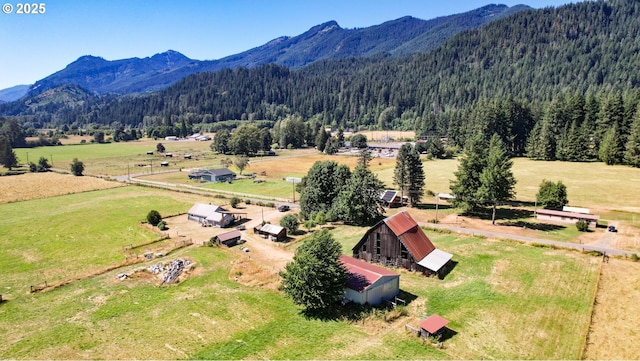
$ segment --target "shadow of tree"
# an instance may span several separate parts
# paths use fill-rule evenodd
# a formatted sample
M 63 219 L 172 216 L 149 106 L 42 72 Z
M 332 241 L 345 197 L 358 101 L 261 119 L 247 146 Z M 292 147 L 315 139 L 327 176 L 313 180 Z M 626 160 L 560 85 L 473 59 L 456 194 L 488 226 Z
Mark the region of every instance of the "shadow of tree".
M 534 212 L 530 210 L 515 208 L 497 208 L 496 213 L 496 219 L 510 219 L 512 220 L 517 219 L 530 218 L 534 216 Z M 464 215 L 485 220 L 492 220 L 492 210 L 489 206 L 488 208 L 478 208 L 464 214 Z
M 501 222 L 500 225 L 516 227 L 530 229 L 540 231 L 555 231 L 559 230 L 566 229 L 566 226 L 551 224 L 535 223 L 524 221 L 518 220 L 520 221 L 513 221 Z
M 343 320 L 351 322 L 359 321 L 367 318 L 373 315 L 382 314 L 395 308 L 399 304 L 388 301 L 379 305 L 373 306 L 369 304 L 358 304 L 353 302 L 349 302 L 344 304 L 338 303 L 332 306 L 321 309 L 305 309 L 300 312 L 306 318 L 326 321 L 332 321 Z M 417 296 L 407 291 L 400 289 L 396 297 L 404 301 L 404 306 L 408 305 L 415 300 Z

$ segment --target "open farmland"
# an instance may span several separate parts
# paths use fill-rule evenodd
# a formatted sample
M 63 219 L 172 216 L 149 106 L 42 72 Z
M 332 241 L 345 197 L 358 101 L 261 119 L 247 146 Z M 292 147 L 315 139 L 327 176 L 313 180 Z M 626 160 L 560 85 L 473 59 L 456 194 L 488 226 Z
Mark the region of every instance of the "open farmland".
M 296 307 L 277 290 L 245 285 L 233 281 L 239 269 L 233 267 L 238 260 L 248 260 L 236 249 L 222 249 L 194 246 L 177 251 L 168 258 L 182 257 L 192 260 L 196 266 L 184 281 L 175 286 L 159 287 L 145 276 L 121 281 L 116 276 L 141 265 L 124 266 L 105 273 L 96 272 L 123 261 L 122 245 L 149 242 L 160 235 L 137 224 L 152 207 L 164 214 L 183 213 L 198 198 L 184 194 L 130 186 L 126 187 L 0 205 L 3 217 L 1 227 L 11 231 L 2 241 L 3 296 L 7 301 L 0 306 L 0 332 L 7 335 L 0 344 L 0 358 L 59 359 L 133 358 L 154 359 L 197 358 L 217 359 L 298 358 L 362 359 L 487 358 L 575 358 L 579 357 L 587 326 L 599 260 L 582 254 L 487 240 L 430 233 L 437 245 L 453 253 L 458 264 L 444 281 L 407 272 L 402 273 L 401 287 L 412 299 L 407 308 L 409 314 L 385 323 L 383 314 L 366 316 L 358 322 L 309 320 L 299 314 Z M 441 350 L 419 340 L 404 330 L 404 324 L 417 324 L 421 315 L 436 312 L 450 319 L 455 334 Z M 79 279 L 54 290 L 29 295 L 27 285 L 44 280 L 54 280 Z M 358 227 L 344 228 L 343 250 L 347 253 L 358 238 Z M 47 217 L 47 227 L 32 228 L 31 221 Z M 342 225 L 332 231 L 340 240 Z M 189 237 L 182 229 L 180 237 Z M 87 225 L 86 219 L 98 220 Z
M 123 185 L 120 183 L 107 181 L 102 179 L 91 177 L 78 177 L 68 174 L 59 174 L 50 172 L 48 173 L 27 173 L 19 175 L 0 177 L 0 203 L 5 203 L 44 198 L 66 194 L 118 187 Z

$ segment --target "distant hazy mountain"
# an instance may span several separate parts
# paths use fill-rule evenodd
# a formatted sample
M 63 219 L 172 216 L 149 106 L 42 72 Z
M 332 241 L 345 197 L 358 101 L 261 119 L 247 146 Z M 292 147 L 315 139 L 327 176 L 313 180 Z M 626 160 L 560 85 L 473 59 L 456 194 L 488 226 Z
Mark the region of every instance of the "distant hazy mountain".
M 13 87 L 1 90 L 0 91 L 0 102 L 11 102 L 19 99 L 27 93 L 31 85 L 18 85 Z
M 426 52 L 440 45 L 454 35 L 464 30 L 477 27 L 504 16 L 530 8 L 523 5 L 511 7 L 504 5 L 488 5 L 481 8 L 464 13 L 428 20 L 422 20 L 408 16 L 378 25 L 359 29 L 343 29 L 334 20 L 318 25 L 298 36 L 277 38 L 263 45 L 244 52 L 217 60 L 205 61 L 193 60 L 175 51 L 169 51 L 142 59 L 134 58 L 110 61 L 94 56 L 83 56 L 63 69 L 35 83 L 30 90 L 34 95 L 64 84 L 73 84 L 98 94 L 124 94 L 150 92 L 165 88 L 188 75 L 198 72 L 219 70 L 225 68 L 234 68 L 240 66 L 249 68 L 268 63 L 274 63 L 294 68 L 299 67 L 321 60 L 355 57 L 366 57 L 381 53 L 387 53 L 393 56 L 401 56 L 421 52 Z

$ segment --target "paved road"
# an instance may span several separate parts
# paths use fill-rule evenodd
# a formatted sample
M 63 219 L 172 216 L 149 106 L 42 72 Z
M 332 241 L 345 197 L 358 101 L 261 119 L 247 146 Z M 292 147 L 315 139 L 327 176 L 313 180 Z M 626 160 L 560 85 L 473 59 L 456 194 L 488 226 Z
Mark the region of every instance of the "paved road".
M 446 229 L 455 232 L 474 235 L 477 235 L 494 238 L 509 239 L 530 243 L 535 243 L 585 251 L 596 251 L 610 255 L 629 256 L 634 252 L 625 251 L 598 245 L 580 244 L 543 239 L 495 232 L 465 228 L 445 224 L 421 223 L 419 224 L 422 226 L 438 229 Z
M 603 238 L 594 244 L 580 244 L 543 239 L 496 232 L 487 231 L 476 229 L 464 228 L 445 224 L 419 223 L 422 226 L 438 229 L 446 229 L 454 232 L 495 238 L 516 240 L 528 243 L 534 243 L 584 251 L 596 251 L 610 255 L 625 256 L 629 257 L 635 252 L 626 251 L 608 247 L 613 236 L 607 232 Z M 189 187 L 181 187 L 180 191 L 183 191 L 205 195 L 209 195 L 215 192 Z M 147 174 L 134 174 L 130 175 L 131 181 L 127 175 L 119 176 L 110 177 L 122 182 L 135 182 L 135 177 Z M 176 189 L 176 185 L 171 185 L 160 182 L 144 181 L 145 184 L 168 189 Z M 257 198 L 252 199 L 251 195 L 227 192 L 227 194 L 251 199 L 255 202 L 260 201 L 264 201 L 267 197 L 259 199 Z M 297 208 L 300 206 L 287 200 L 274 198 L 272 200 L 282 204 L 286 204 L 293 208 Z M 163 172 L 173 172 L 171 170 Z M 636 254 L 640 257 L 640 252 Z

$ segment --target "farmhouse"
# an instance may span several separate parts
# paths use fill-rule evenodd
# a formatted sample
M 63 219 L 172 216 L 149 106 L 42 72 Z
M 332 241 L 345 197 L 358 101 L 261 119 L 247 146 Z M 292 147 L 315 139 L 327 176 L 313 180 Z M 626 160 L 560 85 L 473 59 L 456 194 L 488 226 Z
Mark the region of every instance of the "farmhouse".
M 227 227 L 233 222 L 234 218 L 233 214 L 218 206 L 209 204 L 199 203 L 195 203 L 187 213 L 188 219 L 194 221 L 198 222 L 205 226 Z
M 386 218 L 368 230 L 362 238 L 352 249 L 353 257 L 371 262 L 418 271 L 427 274 L 437 274 L 442 278 L 446 273 L 453 255 L 437 249 L 413 218 L 405 210 L 396 215 Z
M 287 236 L 285 227 L 283 227 L 266 223 L 268 224 L 260 225 L 254 228 L 254 234 L 259 234 L 261 237 L 269 239 L 273 241 L 281 241 L 285 240 Z
M 189 179 L 201 181 L 221 182 L 235 180 L 236 174 L 227 168 L 218 168 L 220 169 L 204 170 L 200 170 L 193 172 L 188 175 Z
M 537 209 L 536 212 L 537 219 L 540 221 L 548 221 L 562 223 L 575 224 L 580 220 L 587 221 L 589 228 L 595 229 L 597 225 L 597 221 L 599 220 L 599 216 L 595 215 L 573 212 L 559 211 L 555 210 L 543 209 Z
M 378 305 L 387 300 L 392 300 L 399 292 L 399 281 L 400 275 L 384 268 L 347 256 L 342 255 L 339 259 L 347 270 L 348 274 L 347 287 L 344 295 L 347 300 L 360 304 Z
M 235 230 L 228 232 L 218 235 L 214 237 L 214 241 L 219 245 L 223 246 L 230 247 L 237 245 L 241 239 L 241 235 L 240 231 L 236 230 Z

